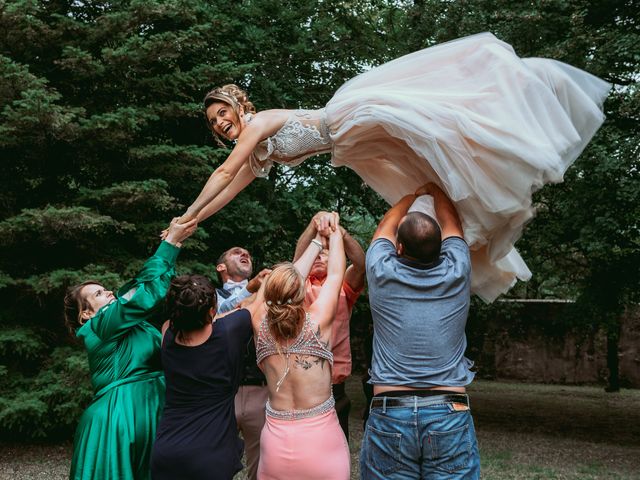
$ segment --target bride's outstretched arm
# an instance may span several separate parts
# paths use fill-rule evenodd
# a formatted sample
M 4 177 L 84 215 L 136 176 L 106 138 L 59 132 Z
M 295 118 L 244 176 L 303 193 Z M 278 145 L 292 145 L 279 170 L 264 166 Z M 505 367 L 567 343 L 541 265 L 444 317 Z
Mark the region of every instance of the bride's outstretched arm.
M 200 213 L 205 207 L 216 199 L 235 179 L 243 165 L 247 164 L 250 155 L 260 140 L 262 135 L 262 129 L 252 125 L 244 130 L 236 145 L 225 162 L 216 169 L 209 178 L 201 192 L 184 215 L 180 218 L 179 222 L 183 223 L 193 218 L 198 217 Z M 232 194 L 225 203 L 226 204 L 243 188 L 250 183 L 250 181 L 243 185 L 236 183 L 237 191 Z M 222 204 L 217 208 L 222 208 Z
M 256 177 L 251 168 L 248 162 L 245 162 L 242 166 L 234 178 L 227 187 L 201 210 L 197 215 L 198 222 L 201 222 L 217 212 L 225 206 L 240 192 L 253 181 Z

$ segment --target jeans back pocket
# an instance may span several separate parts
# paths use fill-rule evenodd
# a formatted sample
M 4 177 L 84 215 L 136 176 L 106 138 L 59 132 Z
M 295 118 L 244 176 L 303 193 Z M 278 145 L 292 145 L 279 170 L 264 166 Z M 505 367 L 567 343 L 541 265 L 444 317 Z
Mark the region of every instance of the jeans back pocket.
M 433 463 L 434 467 L 442 469 L 448 472 L 454 472 L 468 467 L 471 456 L 472 443 L 470 438 L 469 425 L 465 425 L 445 431 L 428 431 L 428 441 L 430 446 L 431 452 L 430 458 Z
M 401 442 L 402 434 L 397 432 L 393 433 L 381 431 L 367 424 L 367 431 L 365 435 L 365 448 L 367 453 L 366 458 L 370 465 L 377 471 L 384 475 L 390 474 L 400 469 L 403 465 L 399 461 L 401 449 Z

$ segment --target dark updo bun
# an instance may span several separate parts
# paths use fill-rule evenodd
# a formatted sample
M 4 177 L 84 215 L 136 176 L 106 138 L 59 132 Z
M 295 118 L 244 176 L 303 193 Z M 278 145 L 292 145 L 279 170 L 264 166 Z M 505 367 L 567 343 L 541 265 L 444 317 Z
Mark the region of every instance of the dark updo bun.
M 286 340 L 294 338 L 298 335 L 305 317 L 305 311 L 303 307 L 303 303 L 305 296 L 305 284 L 303 278 L 292 263 L 286 262 L 276 266 L 266 280 L 264 295 L 267 312 L 267 319 L 271 334 L 278 340 Z
M 199 329 L 211 322 L 210 308 L 216 310 L 217 302 L 216 290 L 208 278 L 201 275 L 184 275 L 173 278 L 166 298 L 170 328 L 175 332 L 187 332 Z

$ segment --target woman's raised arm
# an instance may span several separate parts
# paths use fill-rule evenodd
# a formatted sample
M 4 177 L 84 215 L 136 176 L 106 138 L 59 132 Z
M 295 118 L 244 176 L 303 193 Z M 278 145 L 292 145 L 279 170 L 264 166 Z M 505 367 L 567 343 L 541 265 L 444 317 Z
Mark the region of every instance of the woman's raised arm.
M 314 303 L 310 306 L 309 311 L 320 327 L 325 327 L 330 326 L 334 319 L 338 301 L 344 278 L 346 267 L 346 262 L 342 231 L 339 227 L 339 216 L 334 212 L 336 229 L 329 235 L 329 251 L 327 267 L 327 275 L 319 294 Z
M 166 240 L 160 244 L 154 255 L 146 261 L 141 270 L 136 277 L 119 289 L 117 299 L 107 307 L 101 315 L 96 315 L 92 321 L 92 329 L 103 341 L 124 334 L 132 327 L 149 318 L 156 307 L 163 301 L 175 272 L 175 264 L 182 242 L 190 236 L 197 229 L 197 221 L 191 221 L 184 224 L 178 224 L 172 221 Z
M 296 269 L 305 280 L 308 277 L 314 262 L 317 257 L 323 249 L 322 243 L 322 239 L 319 233 L 316 233 L 315 237 L 309 243 L 307 247 L 294 263 Z

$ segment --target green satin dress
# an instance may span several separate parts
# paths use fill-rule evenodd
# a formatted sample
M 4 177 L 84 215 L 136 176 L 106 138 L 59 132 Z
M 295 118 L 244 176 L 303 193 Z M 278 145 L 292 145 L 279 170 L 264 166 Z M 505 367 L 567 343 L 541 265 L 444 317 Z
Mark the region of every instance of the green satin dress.
M 160 362 L 161 333 L 148 320 L 155 308 L 164 299 L 174 273 L 174 268 L 179 249 L 163 241 L 153 256 L 146 262 L 138 276 L 118 291 L 117 300 L 104 307 L 77 331 L 77 336 L 82 339 L 87 350 L 93 386 L 95 393 L 93 400 L 81 417 L 76 431 L 70 475 L 70 479 L 150 479 L 149 463 L 157 426 L 164 405 L 165 383 Z

